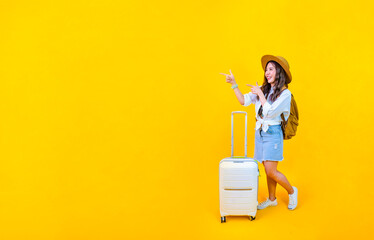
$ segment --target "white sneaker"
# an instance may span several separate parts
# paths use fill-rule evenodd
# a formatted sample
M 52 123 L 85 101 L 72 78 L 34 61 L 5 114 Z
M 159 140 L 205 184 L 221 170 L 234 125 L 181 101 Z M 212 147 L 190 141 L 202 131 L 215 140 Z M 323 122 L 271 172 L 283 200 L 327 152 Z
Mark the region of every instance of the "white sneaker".
M 294 210 L 296 207 L 298 202 L 297 200 L 298 194 L 298 190 L 295 186 L 294 188 L 293 186 L 294 192 L 293 194 L 289 194 L 289 202 L 288 209 L 290 210 Z
M 273 201 L 271 201 L 268 197 L 266 201 L 265 199 L 265 201 L 260 203 L 257 207 L 258 210 L 260 210 L 270 206 L 276 206 L 277 204 L 277 199 L 276 199 Z

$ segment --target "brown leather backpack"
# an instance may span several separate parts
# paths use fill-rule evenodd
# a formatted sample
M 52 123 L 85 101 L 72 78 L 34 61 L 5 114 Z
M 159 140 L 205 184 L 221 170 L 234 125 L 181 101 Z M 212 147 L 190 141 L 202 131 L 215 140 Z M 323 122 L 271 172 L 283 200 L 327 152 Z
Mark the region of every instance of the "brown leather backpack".
M 283 112 L 281 115 L 282 121 L 281 125 L 283 132 L 283 139 L 286 140 L 290 139 L 294 136 L 296 135 L 297 128 L 299 124 L 299 117 L 297 105 L 293 95 L 291 93 L 291 102 L 290 113 L 289 117 L 286 122 L 285 119 Z

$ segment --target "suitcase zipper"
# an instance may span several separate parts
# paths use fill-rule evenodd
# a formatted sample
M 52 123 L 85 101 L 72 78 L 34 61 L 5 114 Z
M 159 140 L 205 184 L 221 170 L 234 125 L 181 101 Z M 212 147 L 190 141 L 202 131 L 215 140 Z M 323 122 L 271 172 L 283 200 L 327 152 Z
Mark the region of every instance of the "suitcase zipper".
M 249 191 L 253 189 L 251 188 L 242 188 L 238 189 L 240 188 L 236 189 L 230 188 L 226 188 L 223 190 L 234 191 Z

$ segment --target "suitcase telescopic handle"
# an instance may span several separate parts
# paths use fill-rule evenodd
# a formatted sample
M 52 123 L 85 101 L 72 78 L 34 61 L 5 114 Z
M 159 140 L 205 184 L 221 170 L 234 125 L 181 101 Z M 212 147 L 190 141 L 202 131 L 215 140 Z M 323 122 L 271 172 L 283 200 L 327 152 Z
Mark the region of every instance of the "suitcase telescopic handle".
M 245 157 L 247 157 L 247 112 L 243 111 L 233 111 L 231 115 L 231 157 L 233 157 L 234 151 L 234 114 L 245 114 L 245 149 Z

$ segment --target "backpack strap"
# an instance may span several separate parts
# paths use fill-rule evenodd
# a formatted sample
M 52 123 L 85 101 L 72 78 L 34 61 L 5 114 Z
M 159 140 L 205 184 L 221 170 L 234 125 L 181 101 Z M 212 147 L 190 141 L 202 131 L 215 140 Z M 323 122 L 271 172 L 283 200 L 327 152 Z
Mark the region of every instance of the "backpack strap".
M 283 122 L 286 123 L 285 116 L 284 118 L 284 113 L 282 113 L 281 116 Z
M 286 120 L 285 121 L 284 113 L 282 113 L 281 116 L 282 119 L 281 126 L 283 134 L 283 139 L 285 139 L 285 134 Z

